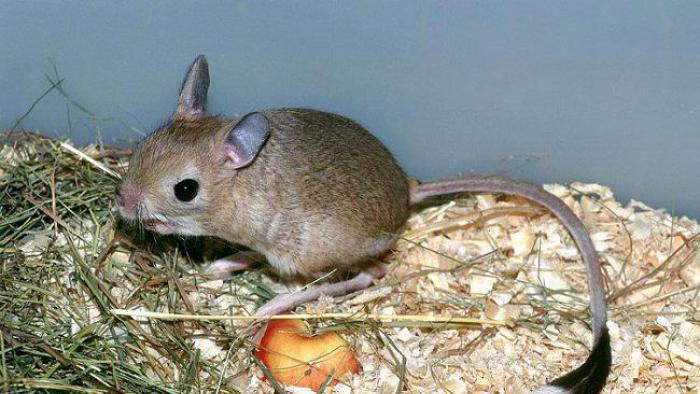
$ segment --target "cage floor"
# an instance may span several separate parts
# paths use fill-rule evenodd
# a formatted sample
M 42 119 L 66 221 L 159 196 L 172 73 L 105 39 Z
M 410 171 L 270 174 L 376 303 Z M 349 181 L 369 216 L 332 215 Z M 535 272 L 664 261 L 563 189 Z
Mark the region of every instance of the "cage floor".
M 238 321 L 172 321 L 114 316 L 113 309 L 207 315 L 248 315 L 275 293 L 293 291 L 305 283 L 283 283 L 261 267 L 215 280 L 203 276 L 199 265 L 173 247 L 146 248 L 115 231 L 111 192 L 126 164 L 123 152 L 96 149 L 93 145 L 76 151 L 68 144 L 23 133 L 6 136 L 0 155 L 0 340 L 0 390 L 12 392 L 70 391 L 87 392 L 180 392 L 265 393 L 273 391 L 252 355 L 256 345 L 240 336 L 247 323 Z M 555 218 L 523 199 L 485 194 L 443 202 L 415 212 L 388 260 L 392 263 L 390 273 L 370 290 L 344 297 L 322 299 L 298 309 L 295 313 L 364 312 L 391 315 L 456 316 L 489 319 L 495 324 L 457 325 L 428 320 L 385 323 L 374 321 L 312 320 L 309 325 L 318 332 L 336 330 L 349 342 L 364 372 L 340 378 L 340 383 L 324 391 L 342 393 L 526 393 L 582 363 L 591 341 L 584 266 L 571 239 Z M 614 362 L 606 393 L 683 393 L 700 391 L 700 259 L 697 221 L 673 216 L 636 201 L 625 204 L 616 201 L 610 189 L 596 184 L 547 185 L 547 189 L 562 198 L 584 221 L 604 261 Z M 289 392 L 311 392 L 307 389 L 286 387 Z

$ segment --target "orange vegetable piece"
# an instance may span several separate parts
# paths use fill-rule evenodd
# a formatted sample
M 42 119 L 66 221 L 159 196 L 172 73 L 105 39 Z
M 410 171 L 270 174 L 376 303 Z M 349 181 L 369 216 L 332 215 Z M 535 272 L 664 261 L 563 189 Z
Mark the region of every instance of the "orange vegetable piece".
M 361 372 L 361 366 L 356 360 L 346 341 L 336 333 L 329 332 L 316 336 L 311 336 L 309 326 L 302 320 L 270 320 L 255 355 L 269 370 L 273 378 L 281 384 L 298 386 L 319 390 L 328 377 L 332 376 L 331 386 L 336 384 L 339 377 L 349 372 L 355 374 Z

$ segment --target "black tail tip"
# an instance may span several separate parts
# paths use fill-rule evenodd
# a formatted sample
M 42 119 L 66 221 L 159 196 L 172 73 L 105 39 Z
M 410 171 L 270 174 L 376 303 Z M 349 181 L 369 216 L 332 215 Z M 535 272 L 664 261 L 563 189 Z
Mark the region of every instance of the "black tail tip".
M 612 361 L 612 358 L 609 334 L 607 328 L 604 328 L 599 339 L 595 344 L 586 362 L 571 372 L 550 382 L 547 386 L 560 388 L 562 392 L 577 394 L 596 394 L 602 391 L 606 383 Z

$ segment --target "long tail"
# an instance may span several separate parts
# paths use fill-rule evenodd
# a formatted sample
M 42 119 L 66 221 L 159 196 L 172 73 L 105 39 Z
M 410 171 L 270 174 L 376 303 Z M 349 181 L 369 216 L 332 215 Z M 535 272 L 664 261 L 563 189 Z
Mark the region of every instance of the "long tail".
M 564 225 L 577 245 L 587 269 L 588 284 L 590 297 L 590 306 L 592 317 L 593 348 L 585 363 L 569 373 L 551 382 L 536 392 L 540 394 L 553 394 L 562 393 L 589 394 L 600 393 L 605 385 L 610 370 L 611 358 L 610 340 L 606 325 L 607 316 L 602 275 L 598 255 L 583 223 L 563 201 L 540 187 L 510 178 L 475 176 L 455 179 L 420 183 L 411 186 L 411 204 L 417 203 L 428 197 L 463 192 L 493 192 L 521 196 L 539 204 L 551 211 Z

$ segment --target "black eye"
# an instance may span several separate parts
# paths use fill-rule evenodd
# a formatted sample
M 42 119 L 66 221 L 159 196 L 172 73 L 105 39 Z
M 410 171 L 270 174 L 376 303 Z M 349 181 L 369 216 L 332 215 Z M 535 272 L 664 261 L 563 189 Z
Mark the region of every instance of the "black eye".
M 174 188 L 175 195 L 179 201 L 187 202 L 192 200 L 197 196 L 199 186 L 198 182 L 192 179 L 185 179 L 176 184 Z

